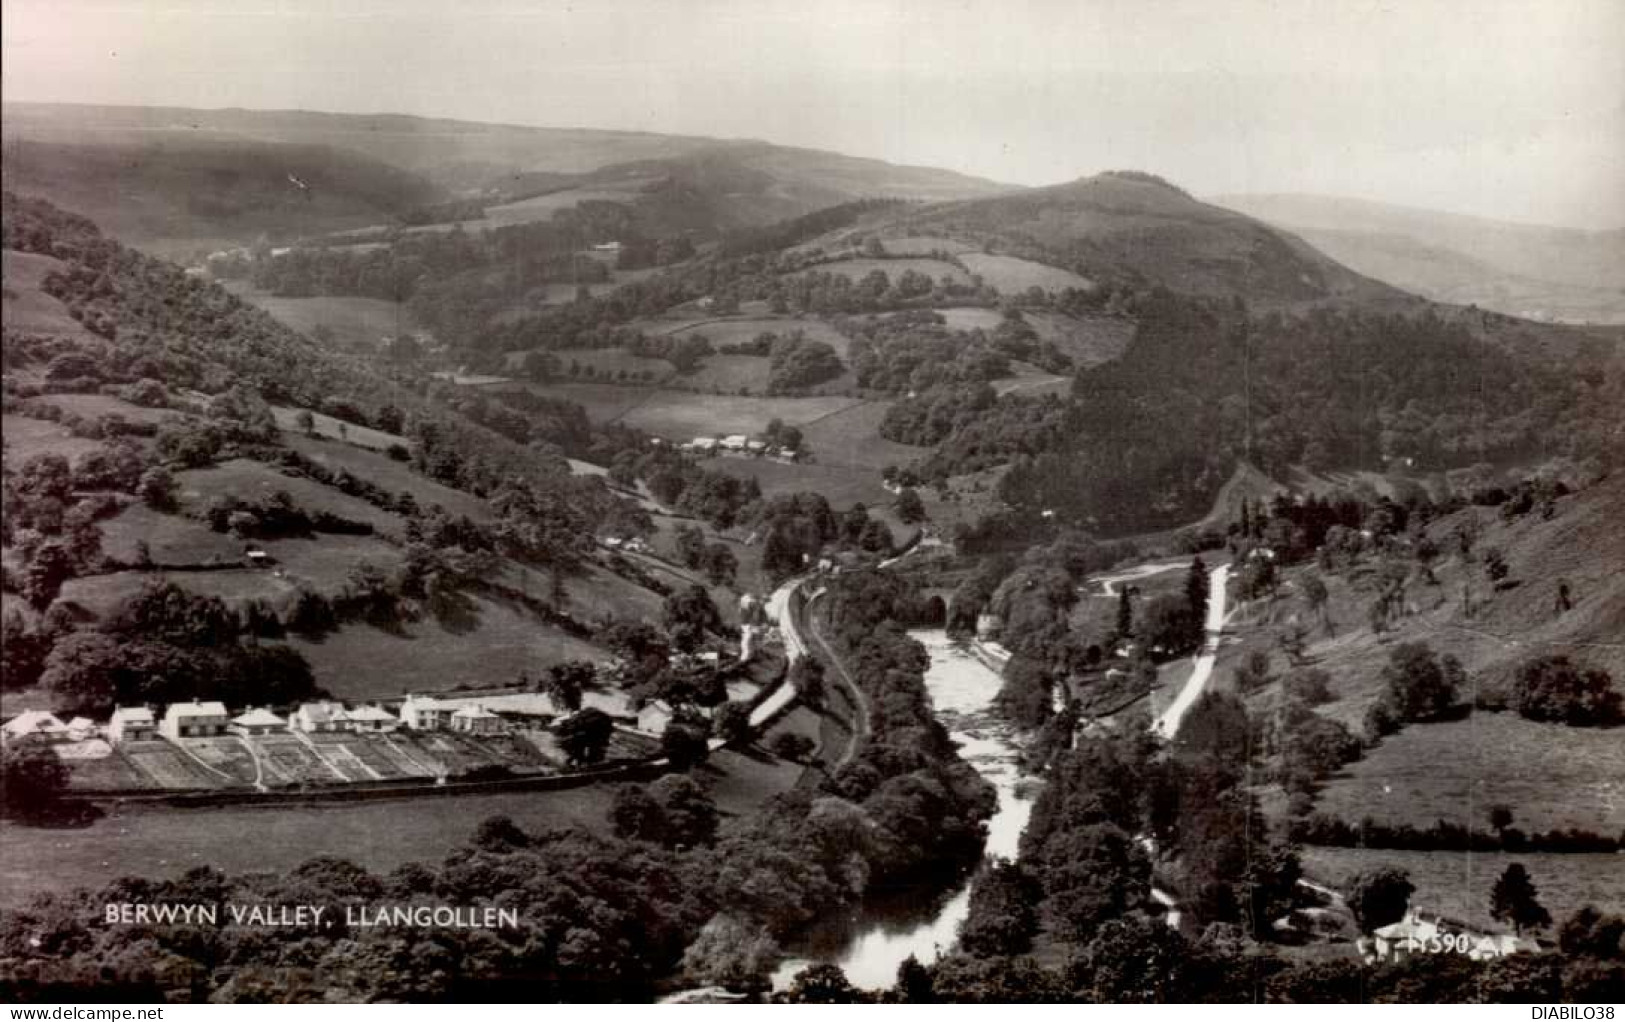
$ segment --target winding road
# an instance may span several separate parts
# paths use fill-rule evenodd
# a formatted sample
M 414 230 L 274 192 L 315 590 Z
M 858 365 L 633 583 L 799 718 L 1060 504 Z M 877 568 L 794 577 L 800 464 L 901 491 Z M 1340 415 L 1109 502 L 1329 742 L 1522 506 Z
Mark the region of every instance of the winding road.
M 1210 679 L 1215 665 L 1226 614 L 1226 585 L 1230 568 L 1227 563 L 1216 568 L 1210 573 L 1210 589 L 1205 627 L 1206 635 L 1202 651 L 1196 659 L 1191 676 L 1173 702 L 1155 721 L 1152 729 L 1166 740 L 1176 736 L 1184 717 L 1202 693 Z

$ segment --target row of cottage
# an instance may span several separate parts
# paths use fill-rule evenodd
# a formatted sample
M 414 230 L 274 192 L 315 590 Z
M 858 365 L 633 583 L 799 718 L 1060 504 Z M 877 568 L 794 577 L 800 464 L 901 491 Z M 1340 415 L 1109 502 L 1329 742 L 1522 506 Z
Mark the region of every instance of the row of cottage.
M 160 720 L 148 707 L 117 707 L 105 727 L 81 717 L 67 723 L 48 711 L 28 711 L 5 723 L 0 731 L 8 742 L 28 738 L 50 741 L 80 741 L 100 736 L 115 744 L 164 737 L 171 739 L 220 736 L 230 734 L 258 736 L 296 731 L 308 733 L 348 732 L 387 733 L 403 727 L 415 730 L 447 730 L 478 734 L 494 734 L 507 730 L 504 718 L 482 706 L 450 704 L 428 697 L 407 696 L 398 715 L 374 704 L 348 708 L 339 702 L 307 702 L 285 718 L 266 708 L 252 708 L 234 718 L 220 701 L 193 701 L 172 704 Z
M 765 457 L 789 463 L 799 460 L 800 452 L 794 447 L 775 445 L 740 434 L 718 437 L 702 436 L 677 445 L 680 450 L 702 455 L 722 454 L 740 456 Z

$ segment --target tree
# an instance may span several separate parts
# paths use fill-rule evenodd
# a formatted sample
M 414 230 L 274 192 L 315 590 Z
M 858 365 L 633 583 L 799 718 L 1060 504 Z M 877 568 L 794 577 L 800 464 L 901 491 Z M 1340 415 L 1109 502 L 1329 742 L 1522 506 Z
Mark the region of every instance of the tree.
M 915 955 L 911 954 L 899 964 L 893 992 L 897 999 L 904 1003 L 932 1003 L 934 999 L 934 984 L 932 971 L 920 963 Z
M 677 555 L 681 563 L 690 568 L 696 568 L 701 565 L 705 549 L 704 533 L 696 525 L 680 524 L 676 527 L 674 535 Z
M 1586 957 L 1607 960 L 1618 960 L 1625 955 L 1625 917 L 1603 913 L 1590 904 L 1576 911 L 1560 928 L 1558 942 L 1563 954 L 1572 957 Z
M 872 553 L 888 554 L 893 550 L 894 540 L 889 528 L 880 519 L 866 519 L 858 538 L 858 544 L 861 550 Z
M 1409 905 L 1409 900 L 1415 889 L 1405 870 L 1388 866 L 1376 866 L 1357 873 L 1346 882 L 1343 896 L 1362 931 L 1368 933 L 1404 918 Z
M 1127 638 L 1133 634 L 1133 610 L 1129 588 L 1125 586 L 1119 590 L 1119 595 L 1115 625 L 1115 633 L 1118 639 Z
M 730 701 L 719 706 L 715 712 L 714 723 L 717 736 L 727 744 L 733 745 L 747 743 L 752 735 L 749 706 L 745 703 Z
M 794 1004 L 840 1004 L 859 1003 L 864 1000 L 861 992 L 853 987 L 839 967 L 830 963 L 820 963 L 809 966 L 797 974 L 785 995 L 788 1002 Z
M 0 811 L 9 818 L 35 819 L 50 816 L 56 809 L 68 782 L 68 769 L 49 745 L 36 740 L 25 739 L 8 743 L 0 754 Z
M 611 803 L 609 817 L 614 834 L 620 838 L 662 844 L 666 843 L 666 819 L 660 804 L 643 784 L 626 784 L 617 787 Z
M 709 728 L 703 719 L 677 714 L 668 721 L 661 737 L 661 750 L 676 770 L 687 770 L 705 761 L 709 753 Z
M 59 594 L 64 583 L 73 577 L 73 558 L 60 542 L 52 541 L 42 544 L 29 561 L 23 573 L 22 594 L 32 606 L 42 611 L 51 604 Z
M 1500 835 L 1513 825 L 1514 817 L 1511 808 L 1503 804 L 1498 804 L 1489 809 L 1489 821 L 1493 829 Z
M 738 563 L 735 555 L 727 545 L 719 542 L 710 544 L 706 549 L 703 568 L 707 581 L 716 586 L 733 586 L 736 580 Z
M 1327 587 L 1324 581 L 1318 574 L 1306 573 L 1301 582 L 1302 590 L 1306 602 L 1311 610 L 1317 614 L 1323 626 L 1328 625 L 1327 606 L 1329 594 Z
M 314 435 L 316 428 L 314 416 L 310 410 L 306 409 L 301 409 L 296 415 L 295 420 L 296 426 L 304 433 L 308 436 Z
M 960 945 L 965 952 L 982 957 L 1023 954 L 1030 950 L 1039 922 L 1038 907 L 1044 896 L 1042 885 L 1019 864 L 998 860 L 981 872 L 973 882 L 968 915 L 960 930 Z
M 1423 721 L 1436 720 L 1449 713 L 1456 705 L 1458 688 L 1464 679 L 1464 673 L 1458 661 L 1452 656 L 1439 657 L 1424 643 L 1405 643 L 1394 647 L 1382 672 L 1385 689 L 1383 697 L 1390 705 L 1396 717 L 1402 721 Z
M 1565 655 L 1541 655 L 1526 661 L 1519 667 L 1514 686 L 1514 701 L 1520 715 L 1532 720 L 1558 722 L 1574 726 L 1609 726 L 1619 721 L 1621 716 L 1621 696 L 1613 687 L 1611 676 L 1603 669 L 1585 669 L 1573 663 Z
M 593 764 L 602 761 L 614 732 L 614 721 L 609 715 L 593 707 L 589 707 L 559 722 L 554 728 L 561 749 L 571 764 Z
M 742 920 L 730 913 L 718 913 L 707 922 L 694 942 L 685 950 L 682 962 L 683 970 L 692 983 L 720 986 L 736 992 L 759 993 L 770 988 L 772 971 L 779 958 L 779 947 L 764 925 Z
M 675 647 L 684 652 L 693 652 L 699 648 L 708 632 L 720 632 L 722 628 L 721 615 L 706 589 L 698 584 L 692 584 L 686 589 L 665 599 L 664 623 Z
M 906 524 L 912 524 L 926 520 L 926 511 L 922 500 L 916 490 L 911 487 L 906 487 L 899 492 L 895 505 L 896 512 L 900 520 Z
M 1515 932 L 1521 935 L 1525 929 L 1545 927 L 1551 924 L 1550 914 L 1537 900 L 1537 890 L 1523 865 L 1515 862 L 1509 864 L 1494 884 L 1491 894 L 1491 914 L 1493 918 L 1513 925 Z
M 166 468 L 156 465 L 141 474 L 137 488 L 137 494 L 147 506 L 160 511 L 172 511 L 176 505 L 175 496 L 176 485 L 173 478 Z
M 776 733 L 768 742 L 768 750 L 780 758 L 795 762 L 802 762 L 817 748 L 814 740 L 805 735 L 787 731 Z
M 1205 628 L 1209 598 L 1209 572 L 1203 560 L 1198 555 L 1190 564 L 1184 584 L 1184 595 L 1197 628 Z
M 541 689 L 558 708 L 573 713 L 581 708 L 584 689 L 596 679 L 596 670 L 589 661 L 569 661 L 550 667 L 541 682 Z
M 669 848 L 693 848 L 711 844 L 715 840 L 720 820 L 720 815 L 714 801 L 690 776 L 670 774 L 657 779 L 650 787 L 650 793 L 660 806 L 664 825 L 663 841 Z
M 1238 692 L 1245 695 L 1263 688 L 1274 680 L 1270 656 L 1266 650 L 1255 648 L 1250 651 L 1243 661 L 1233 672 L 1234 683 Z
M 478 825 L 471 842 L 475 847 L 490 851 L 501 852 L 524 848 L 530 845 L 530 839 L 511 818 L 505 815 L 495 815 L 487 818 Z
M 826 695 L 824 670 L 820 661 L 808 656 L 803 656 L 793 662 L 789 670 L 789 681 L 801 702 L 810 708 L 816 710 L 822 708 Z

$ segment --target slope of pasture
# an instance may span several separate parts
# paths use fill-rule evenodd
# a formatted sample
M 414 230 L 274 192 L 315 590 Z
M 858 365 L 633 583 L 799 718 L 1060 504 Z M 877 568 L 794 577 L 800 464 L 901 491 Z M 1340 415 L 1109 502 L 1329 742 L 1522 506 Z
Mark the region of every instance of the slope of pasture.
M 421 509 L 438 505 L 452 515 L 464 515 L 477 521 L 490 521 L 495 517 L 489 505 L 471 494 L 449 487 L 412 470 L 408 465 L 371 450 L 317 436 L 309 438 L 302 433 L 288 433 L 283 438 L 284 443 L 314 461 L 335 469 L 341 469 L 391 491 L 410 493 Z
M 979 251 L 976 246 L 960 241 L 939 237 L 917 236 L 881 239 L 885 250 L 892 255 L 910 255 L 927 256 L 937 251 L 961 256 Z
M 1094 286 L 1088 279 L 1068 270 L 1008 255 L 997 255 L 980 252 L 964 252 L 958 256 L 972 274 L 979 276 L 989 285 L 1006 294 L 1024 292 L 1035 286 L 1046 291 L 1059 291 L 1069 288 L 1089 290 Z
M 654 389 L 641 401 L 621 415 L 619 421 L 658 435 L 676 438 L 723 434 L 754 434 L 762 432 L 770 421 L 776 418 L 793 425 L 804 425 L 858 404 L 856 399 L 837 396 L 777 397 L 702 395 Z
M 467 600 L 467 612 L 445 622 L 431 617 L 385 630 L 368 624 L 350 624 L 318 641 L 295 637 L 288 640 L 311 664 L 317 684 L 344 700 L 372 700 L 419 692 L 442 691 L 460 686 L 488 686 L 512 684 L 523 671 L 534 677 L 550 665 L 572 659 L 602 659 L 602 651 L 536 619 L 519 604 L 474 595 Z
M 562 371 L 568 372 L 574 367 L 583 373 L 590 368 L 597 379 L 627 378 L 640 379 L 646 374 L 648 381 L 659 382 L 670 379 L 677 370 L 666 359 L 641 357 L 622 348 L 587 349 L 577 348 L 551 352 L 558 361 Z M 514 353 L 507 358 L 510 370 L 517 368 L 525 353 Z M 569 372 L 571 379 L 579 378 L 578 373 Z
M 1490 916 L 1491 891 L 1495 881 L 1512 861 L 1525 865 L 1538 892 L 1537 897 L 1558 924 L 1584 905 L 1616 911 L 1625 903 L 1625 869 L 1620 868 L 1619 856 L 1606 854 L 1500 853 L 1456 853 L 1336 848 L 1309 846 L 1300 850 L 1305 872 L 1311 878 L 1339 890 L 1354 873 L 1380 866 L 1394 866 L 1406 871 L 1416 889 L 1411 899 L 1412 907 L 1428 915 L 1438 913 L 1499 933 L 1507 928 Z
M 0 418 L 0 431 L 3 435 L 9 461 L 19 465 L 30 458 L 43 454 L 58 454 L 71 461 L 84 453 L 101 449 L 103 445 L 100 441 L 73 436 L 67 428 L 49 421 L 16 415 L 7 414 Z
M 182 417 L 182 413 L 171 409 L 141 407 L 106 394 L 50 394 L 35 399 L 42 403 L 52 405 L 84 418 L 96 418 L 104 415 L 119 416 L 127 422 L 156 425 Z
M 878 270 L 894 283 L 905 273 L 911 270 L 925 275 L 935 282 L 947 277 L 960 284 L 970 284 L 970 274 L 954 264 L 937 259 L 904 257 L 900 258 L 847 258 L 817 265 L 808 269 L 815 272 L 844 275 L 855 282 Z
M 802 431 L 808 448 L 820 465 L 870 470 L 876 475 L 887 465 L 906 465 L 930 453 L 930 449 L 895 442 L 880 436 L 880 424 L 894 402 L 887 400 L 864 402 L 804 425 Z
M 640 404 L 648 400 L 657 393 L 653 388 L 622 384 L 575 382 L 553 382 L 545 384 L 523 384 L 524 389 L 544 397 L 568 401 L 582 406 L 593 424 L 598 425 L 617 421 Z
M 179 502 L 188 513 L 202 514 L 216 497 L 234 497 L 250 501 L 262 499 L 279 490 L 288 492 L 297 506 L 309 512 L 326 511 L 350 520 L 368 523 L 380 531 L 399 532 L 403 524 L 400 518 L 371 504 L 309 479 L 285 475 L 260 462 L 238 457 L 208 468 L 187 470 L 175 474 Z
M 321 413 L 312 412 L 313 432 L 318 436 L 343 440 L 347 442 L 376 450 L 385 450 L 394 445 L 408 446 L 404 437 L 343 421 Z M 297 421 L 302 409 L 272 405 L 271 409 L 278 427 L 288 434 L 303 434 L 304 430 Z
M 6 249 L 0 269 L 3 274 L 4 301 L 0 303 L 0 317 L 5 329 L 22 333 L 47 334 L 92 341 L 99 345 L 102 341 L 74 319 L 64 304 L 41 289 L 44 279 L 48 274 L 66 269 L 65 263 L 52 257 Z
M 318 327 L 327 329 L 338 347 L 354 350 L 375 350 L 384 338 L 421 332 L 404 303 L 357 296 L 279 297 L 253 288 L 237 286 L 230 289 L 243 299 L 261 308 L 289 327 L 308 336 L 314 336 Z
M 830 324 L 816 318 L 787 316 L 745 316 L 741 317 L 699 319 L 666 317 L 640 321 L 632 325 L 646 334 L 673 335 L 702 333 L 715 348 L 752 341 L 763 332 L 784 336 L 800 330 L 808 339 L 828 342 L 844 359 L 849 343 L 848 339 Z
M 1075 317 L 1055 312 L 1024 311 L 1022 315 L 1041 341 L 1053 344 L 1079 368 L 1091 367 L 1118 357 L 1127 346 L 1135 326 L 1130 320 L 1104 316 Z M 993 331 L 1004 318 L 999 310 L 977 307 L 937 309 L 951 329 Z
M 555 213 L 591 201 L 630 203 L 638 198 L 646 186 L 657 179 L 652 177 L 638 177 L 610 184 L 565 189 L 486 208 L 484 218 L 460 222 L 464 230 L 481 230 L 551 219 Z M 407 228 L 409 232 L 447 232 L 457 226 L 451 223 L 438 223 Z M 585 239 L 591 243 L 612 239 Z
M 1354 824 L 1368 816 L 1380 823 L 1426 827 L 1441 819 L 1487 831 L 1489 807 L 1500 804 L 1513 809 L 1514 825 L 1528 833 L 1573 827 L 1611 835 L 1625 830 L 1625 729 L 1588 729 L 1528 721 L 1513 713 L 1476 713 L 1464 720 L 1434 724 L 1413 724 L 1384 740 L 1326 784 L 1316 809 Z
M 707 467 L 740 478 L 755 477 L 766 497 L 805 491 L 817 493 L 825 497 L 833 508 L 840 510 L 860 502 L 871 508 L 888 505 L 896 498 L 882 486 L 879 471 L 816 462 L 797 464 L 787 464 L 765 459 L 737 458 L 718 458 L 707 463 Z

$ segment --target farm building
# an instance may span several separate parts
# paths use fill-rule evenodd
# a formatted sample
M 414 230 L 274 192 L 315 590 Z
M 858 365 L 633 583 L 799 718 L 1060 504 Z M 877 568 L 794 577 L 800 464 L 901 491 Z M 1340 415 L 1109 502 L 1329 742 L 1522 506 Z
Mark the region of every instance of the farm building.
M 284 733 L 288 730 L 288 722 L 268 709 L 256 707 L 233 719 L 230 730 L 238 735 L 253 736 Z
M 400 720 L 403 725 L 414 730 L 440 730 L 449 727 L 454 708 L 432 698 L 409 695 L 401 705 Z
M 230 717 L 224 705 L 217 701 L 201 702 L 195 699 L 190 702 L 172 704 L 168 709 L 160 726 L 161 733 L 172 739 L 216 736 L 225 734 L 230 723 Z
M 107 737 L 115 744 L 136 741 L 150 740 L 157 737 L 157 723 L 150 709 L 143 707 L 115 708 L 106 730 Z
M 748 449 L 749 437 L 740 434 L 726 436 L 721 440 L 719 445 L 725 453 L 743 453 Z
M 88 718 L 80 716 L 72 719 L 67 725 L 68 738 L 72 741 L 83 741 L 96 736 L 99 730 L 98 725 Z
M 347 732 L 352 729 L 348 712 L 340 703 L 328 701 L 302 704 L 289 720 L 292 728 L 309 733 Z
M 32 739 L 53 742 L 65 741 L 69 739 L 68 726 L 53 714 L 47 711 L 27 711 L 5 723 L 0 731 L 6 741 L 14 741 Z
M 451 730 L 475 734 L 495 734 L 505 731 L 505 724 L 500 716 L 480 705 L 461 707 L 451 715 Z
M 366 705 L 347 711 L 348 718 L 353 730 L 357 732 L 385 733 L 395 731 L 399 726 L 401 721 L 388 711 L 373 705 Z
M 710 437 L 697 437 L 687 443 L 680 446 L 684 449 L 703 454 L 712 454 L 717 450 L 719 443 L 717 439 Z

